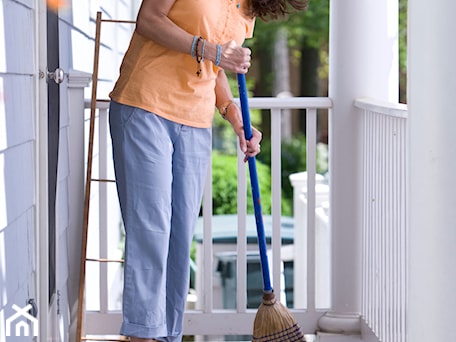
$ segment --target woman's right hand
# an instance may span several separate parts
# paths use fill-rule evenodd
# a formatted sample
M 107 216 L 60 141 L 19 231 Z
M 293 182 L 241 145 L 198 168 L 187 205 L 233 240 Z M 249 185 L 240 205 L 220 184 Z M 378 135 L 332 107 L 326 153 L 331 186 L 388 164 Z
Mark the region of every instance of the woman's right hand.
M 224 69 L 236 73 L 243 74 L 247 73 L 250 66 L 251 54 L 251 49 L 247 48 L 237 45 L 236 41 L 232 41 L 221 45 L 221 57 L 219 66 Z

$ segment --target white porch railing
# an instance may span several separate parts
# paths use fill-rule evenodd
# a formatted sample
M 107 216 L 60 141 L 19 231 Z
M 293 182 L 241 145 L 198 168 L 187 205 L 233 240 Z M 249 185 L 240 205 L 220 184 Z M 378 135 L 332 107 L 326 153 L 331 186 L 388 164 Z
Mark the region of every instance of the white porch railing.
M 363 224 L 363 287 L 361 312 L 363 321 L 371 328 L 378 340 L 389 342 L 406 342 L 407 229 L 407 200 L 406 195 L 407 159 L 407 111 L 405 105 L 393 105 L 365 99 L 358 99 L 354 105 L 362 110 L 363 132 Z M 317 245 L 318 237 L 324 230 L 318 227 L 319 218 L 318 181 L 315 162 L 317 108 L 331 108 L 331 100 L 324 98 L 291 98 L 287 99 L 267 98 L 254 98 L 249 101 L 252 108 L 265 108 L 271 111 L 272 175 L 272 242 L 271 246 L 273 286 L 277 294 L 282 292 L 282 261 L 287 249 L 282 247 L 280 200 L 281 196 L 280 127 L 282 109 L 307 108 L 307 175 L 304 193 L 296 191 L 296 197 L 308 207 L 305 213 L 295 208 L 294 244 L 293 249 L 296 303 L 291 309 L 306 334 L 317 331 L 319 317 L 324 313 L 328 298 L 318 293 L 318 258 L 324 250 Z M 247 185 L 245 164 L 239 160 L 238 167 L 239 175 L 236 258 L 236 307 L 232 309 L 221 309 L 214 305 L 214 245 L 206 241 L 212 241 L 213 233 L 211 177 L 208 177 L 204 198 L 202 269 L 199 269 L 202 289 L 197 295 L 198 301 L 194 309 L 187 310 L 185 316 L 185 334 L 198 336 L 197 340 L 204 340 L 209 336 L 236 335 L 250 335 L 256 310 L 247 308 L 247 266 L 249 255 L 249 247 L 246 242 L 248 223 L 246 212 L 246 189 Z M 120 308 L 120 298 L 113 297 L 113 293 L 118 294 L 122 283 L 121 266 L 112 263 L 86 268 L 92 275 L 87 277 L 86 315 L 84 329 L 86 335 L 117 334 L 121 319 Z M 89 235 L 89 250 L 94 253 L 88 257 L 114 259 L 120 258 L 118 249 L 120 216 L 111 209 L 118 206 L 114 183 L 100 183 L 100 187 L 94 187 L 91 205 Z M 109 178 L 113 176 L 110 155 L 110 142 L 107 124 L 107 102 L 99 102 L 93 178 Z M 306 222 L 305 229 L 301 223 L 303 218 Z
M 317 109 L 330 109 L 331 101 L 327 98 L 251 98 L 249 102 L 250 107 L 271 110 L 271 146 L 272 196 L 271 271 L 275 293 L 281 293 L 283 289 L 282 276 L 281 193 L 281 114 L 283 109 L 306 109 L 307 173 L 306 198 L 307 208 L 306 219 L 307 223 L 306 227 L 294 227 L 295 232 L 294 249 L 300 256 L 305 255 L 305 263 L 297 263 L 294 267 L 294 278 L 299 277 L 305 288 L 294 288 L 295 293 L 305 292 L 304 300 L 294 308 L 290 308 L 305 333 L 316 332 L 318 320 L 327 308 L 327 300 L 324 308 L 319 308 L 319 302 L 316 298 L 316 277 L 317 271 L 315 265 L 318 253 L 316 245 L 316 171 Z M 214 251 L 212 241 L 212 179 L 210 169 L 204 195 L 203 210 L 203 222 L 204 228 L 202 249 L 203 269 L 199 270 L 203 284 L 201 293 L 197 293 L 198 302 L 195 309 L 186 310 L 184 328 L 185 335 L 213 336 L 230 335 L 251 335 L 256 309 L 247 309 L 247 258 L 248 254 L 247 237 L 247 194 L 246 166 L 238 157 L 238 202 L 236 259 L 236 309 L 214 309 Z M 120 266 L 110 263 L 87 266 L 87 272 L 93 272 L 86 277 L 86 311 L 84 326 L 85 335 L 110 335 L 118 333 L 121 317 L 118 298 L 110 299 L 110 293 L 116 292 L 115 287 L 121 285 Z M 115 248 L 110 252 L 112 246 L 117 247 L 119 232 L 119 215 L 111 210 L 110 204 L 117 208 L 114 183 L 100 183 L 100 187 L 93 187 L 91 201 L 88 250 L 94 254 L 88 258 L 117 259 L 119 251 Z M 110 154 L 110 142 L 107 124 L 107 102 L 98 102 L 97 136 L 94 146 L 94 161 L 93 178 L 107 179 L 113 176 Z M 305 242 L 295 238 L 298 229 L 307 229 Z
M 362 252 L 363 270 L 362 317 L 378 338 L 385 342 L 406 342 L 407 261 L 407 204 L 406 189 L 408 169 L 407 130 L 407 105 L 385 103 L 369 99 L 358 99 L 354 105 L 362 110 L 363 132 L 362 143 L 364 148 L 363 161 L 363 201 L 362 205 L 363 219 L 363 248 Z
M 315 270 L 315 208 L 317 123 L 317 108 L 330 109 L 331 101 L 327 98 L 253 98 L 248 101 L 251 109 L 269 109 L 271 114 L 271 147 L 272 199 L 272 215 L 271 258 L 273 286 L 276 293 L 281 293 L 283 289 L 282 278 L 282 268 L 281 203 L 281 120 L 282 109 L 306 109 L 306 118 L 307 130 L 306 134 L 307 160 L 307 228 L 307 245 L 302 246 L 305 241 L 296 241 L 297 230 L 306 228 L 294 226 L 295 239 L 293 243 L 300 247 L 295 249 L 295 253 L 302 255 L 303 250 L 307 251 L 306 264 L 301 263 L 301 268 L 294 267 L 294 276 L 305 280 L 305 288 L 294 289 L 294 292 L 306 291 L 306 300 L 302 306 L 291 309 L 305 333 L 311 333 L 316 332 L 318 320 L 324 312 L 316 307 Z M 214 310 L 213 292 L 206 289 L 213 289 L 214 255 L 212 243 L 206 243 L 212 240 L 212 178 L 209 170 L 204 197 L 203 206 L 204 235 L 203 240 L 204 251 L 202 257 L 204 261 L 203 276 L 203 297 L 200 304 L 200 310 L 186 311 L 185 332 L 194 335 L 200 335 L 203 331 L 205 335 L 251 335 L 256 310 L 247 309 L 247 236 L 246 231 L 247 225 L 246 202 L 251 199 L 246 198 L 247 189 L 246 172 L 246 165 L 241 161 L 243 157 L 240 153 L 238 160 L 238 230 L 236 250 L 237 254 L 236 267 L 236 310 Z

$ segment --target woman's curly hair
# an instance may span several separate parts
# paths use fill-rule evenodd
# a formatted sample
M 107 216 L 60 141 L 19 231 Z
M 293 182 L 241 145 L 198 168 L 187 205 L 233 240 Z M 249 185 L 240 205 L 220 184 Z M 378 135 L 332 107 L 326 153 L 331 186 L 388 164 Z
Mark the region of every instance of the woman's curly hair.
M 290 13 L 290 6 L 296 10 L 304 10 L 307 8 L 309 0 L 250 0 L 248 8 L 248 14 L 253 17 L 258 17 L 264 20 L 276 19 Z

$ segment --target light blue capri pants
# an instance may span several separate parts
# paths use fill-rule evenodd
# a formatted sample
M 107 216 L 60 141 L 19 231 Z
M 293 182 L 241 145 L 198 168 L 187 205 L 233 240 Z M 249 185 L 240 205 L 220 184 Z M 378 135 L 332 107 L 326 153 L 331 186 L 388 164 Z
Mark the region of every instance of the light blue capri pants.
M 196 221 L 200 208 L 203 188 L 211 153 L 211 130 L 191 127 L 175 123 L 147 111 L 113 102 L 111 102 L 109 115 L 117 189 L 126 233 L 124 278 L 122 335 L 157 339 L 163 341 L 181 341 L 183 316 L 189 285 L 189 262 L 190 248 Z

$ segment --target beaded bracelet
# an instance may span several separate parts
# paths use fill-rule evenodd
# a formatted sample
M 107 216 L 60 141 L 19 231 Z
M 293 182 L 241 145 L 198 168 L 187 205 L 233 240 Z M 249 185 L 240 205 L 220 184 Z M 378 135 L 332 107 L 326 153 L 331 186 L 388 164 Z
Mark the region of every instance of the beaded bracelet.
M 197 41 L 198 37 L 196 35 L 193 37 L 193 41 L 191 47 L 191 57 L 194 58 L 196 57 L 195 50 L 195 45 Z
M 221 61 L 221 57 L 222 49 L 220 44 L 217 44 L 216 47 L 216 53 L 215 66 L 219 66 Z
M 203 39 L 203 45 L 204 43 L 204 39 L 202 37 L 198 37 L 196 43 L 195 50 L 196 60 L 198 64 L 197 70 L 196 73 L 197 76 L 200 76 L 201 72 L 201 68 L 200 64 L 202 60 L 202 56 L 198 55 L 198 46 L 201 40 L 202 41 Z
M 201 56 L 201 61 L 204 61 L 205 59 L 204 55 L 205 53 L 206 40 L 203 39 L 202 51 Z

